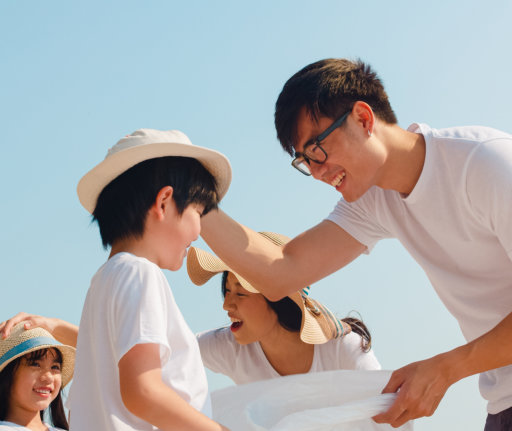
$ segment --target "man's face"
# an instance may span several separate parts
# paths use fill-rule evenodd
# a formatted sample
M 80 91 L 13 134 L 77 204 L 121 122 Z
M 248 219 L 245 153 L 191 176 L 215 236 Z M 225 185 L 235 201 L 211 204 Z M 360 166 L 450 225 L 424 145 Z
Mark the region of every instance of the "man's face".
M 377 140 L 368 136 L 367 128 L 359 121 L 357 113 L 353 111 L 341 127 L 336 129 L 320 143 L 328 156 L 326 161 L 320 165 L 311 161 L 309 167 L 313 177 L 332 186 L 343 195 L 344 199 L 349 202 L 355 201 L 360 197 L 373 185 L 378 185 L 380 170 L 386 157 L 383 147 L 378 144 Z M 304 107 L 298 116 L 297 125 L 297 143 L 295 147 L 295 152 L 302 152 L 304 144 L 315 138 L 333 123 L 333 119 L 321 116 L 315 123 Z

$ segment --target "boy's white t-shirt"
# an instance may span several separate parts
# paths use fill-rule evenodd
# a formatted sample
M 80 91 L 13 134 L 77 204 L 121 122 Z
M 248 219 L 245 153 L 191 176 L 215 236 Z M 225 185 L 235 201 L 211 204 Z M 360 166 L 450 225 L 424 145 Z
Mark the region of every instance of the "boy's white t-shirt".
M 21 425 L 6 421 L 0 421 L 0 431 L 23 431 L 25 430 L 30 431 L 29 428 L 25 427 Z M 59 428 L 53 427 L 47 424 L 45 424 L 47 427 L 49 431 L 64 431 L 63 429 Z
M 162 370 L 162 380 L 192 406 L 211 417 L 211 407 L 206 377 L 196 338 L 189 328 L 176 304 L 167 281 L 161 269 L 149 260 L 124 252 L 113 256 L 94 274 L 83 308 L 77 346 L 74 377 L 68 400 L 68 406 L 71 412 L 70 429 L 76 431 L 85 430 L 156 430 L 157 428 L 130 413 L 121 400 L 118 367 L 119 360 L 133 347 L 138 344 L 154 343 L 159 345 Z
M 420 177 L 412 192 L 406 197 L 395 191 L 373 187 L 355 202 L 349 203 L 341 199 L 328 219 L 341 227 L 370 250 L 382 238 L 397 238 L 423 268 L 437 293 L 447 308 L 457 320 L 466 339 L 471 341 L 492 329 L 512 311 L 512 136 L 494 129 L 476 126 L 435 130 L 424 124 L 413 124 L 408 131 L 422 134 L 426 143 L 425 161 Z M 512 405 L 512 365 L 480 374 L 480 392 L 488 400 L 488 413 L 497 413 Z
M 235 339 L 229 327 L 225 327 L 198 333 L 197 336 L 204 365 L 212 371 L 223 374 L 229 377 L 237 384 L 241 384 L 281 377 L 279 373 L 274 369 L 266 357 L 259 342 L 241 345 Z M 350 370 L 377 370 L 382 369 L 372 350 L 366 353 L 361 350 L 361 337 L 353 331 L 342 338 L 334 339 L 322 344 L 315 345 L 313 361 L 309 373 L 341 369 Z

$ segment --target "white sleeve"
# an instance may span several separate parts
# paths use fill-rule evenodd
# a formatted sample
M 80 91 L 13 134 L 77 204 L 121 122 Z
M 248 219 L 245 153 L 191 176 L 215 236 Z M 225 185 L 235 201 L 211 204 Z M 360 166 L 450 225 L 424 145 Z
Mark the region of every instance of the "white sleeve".
M 366 353 L 362 350 L 361 345 L 362 337 L 354 332 L 351 332 L 340 339 L 335 339 L 337 353 L 338 369 L 359 370 L 380 370 L 381 367 L 373 351 L 373 349 Z
M 214 372 L 230 376 L 234 367 L 234 362 L 236 358 L 236 353 L 238 346 L 231 333 L 229 327 L 223 327 L 206 331 L 196 334 L 203 363 L 207 368 Z
M 326 219 L 333 222 L 343 229 L 358 241 L 367 247 L 366 254 L 370 252 L 379 240 L 385 238 L 390 237 L 390 234 L 379 224 L 374 216 L 376 212 L 375 205 L 375 190 L 373 188 L 369 190 L 355 202 L 348 203 L 343 198 L 339 200 L 336 206 Z
M 167 361 L 171 351 L 167 335 L 170 289 L 164 275 L 159 268 L 149 263 L 140 262 L 136 265 L 125 265 L 115 281 L 116 285 L 111 303 L 110 329 L 113 346 L 118 362 L 134 345 L 151 343 L 160 345 L 160 354 L 162 363 Z
M 490 141 L 480 145 L 473 153 L 467 164 L 467 180 L 466 187 L 469 204 L 479 221 L 490 229 L 497 237 L 511 260 L 512 260 L 512 139 L 502 138 Z

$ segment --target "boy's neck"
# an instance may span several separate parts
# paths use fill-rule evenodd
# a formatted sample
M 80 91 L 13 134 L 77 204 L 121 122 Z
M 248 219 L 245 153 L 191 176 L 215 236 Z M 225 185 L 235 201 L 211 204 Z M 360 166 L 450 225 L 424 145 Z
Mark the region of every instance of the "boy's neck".
M 153 248 L 148 246 L 148 243 L 141 238 L 128 237 L 128 238 L 121 239 L 114 242 L 112 246 L 111 251 L 109 255 L 109 259 L 115 255 L 122 252 L 126 252 L 135 255 L 135 256 L 145 258 L 154 263 L 158 266 L 158 260 Z

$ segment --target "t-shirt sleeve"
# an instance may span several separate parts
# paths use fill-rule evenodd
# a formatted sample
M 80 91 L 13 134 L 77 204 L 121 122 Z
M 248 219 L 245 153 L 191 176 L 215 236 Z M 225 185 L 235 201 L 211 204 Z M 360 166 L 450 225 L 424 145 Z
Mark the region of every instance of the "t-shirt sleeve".
M 368 255 L 379 240 L 390 236 L 388 232 L 378 223 L 375 216 L 377 212 L 375 208 L 375 190 L 372 188 L 356 201 L 349 203 L 342 198 L 338 202 L 334 209 L 326 219 L 338 225 L 367 248 L 365 252 Z
M 126 265 L 119 273 L 114 283 L 116 284 L 111 302 L 110 324 L 111 338 L 118 362 L 131 348 L 138 344 L 159 344 L 162 363 L 166 362 L 171 352 L 167 336 L 169 304 L 168 293 L 169 286 L 163 274 L 159 268 L 149 263 L 139 262 L 134 265 Z
M 232 335 L 228 327 L 223 327 L 199 333 L 196 335 L 198 342 L 203 363 L 207 368 L 214 372 L 230 376 L 235 366 L 236 351 L 239 347 Z
M 335 339 L 336 353 L 336 357 L 338 362 L 337 369 L 358 370 L 380 370 L 381 368 L 372 348 L 369 352 L 364 352 L 361 347 L 361 336 L 353 332 L 351 332 L 340 339 Z
M 495 234 L 511 260 L 512 260 L 512 139 L 501 138 L 486 142 L 476 148 L 467 164 L 467 189 L 468 202 L 476 217 Z

